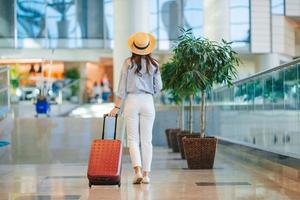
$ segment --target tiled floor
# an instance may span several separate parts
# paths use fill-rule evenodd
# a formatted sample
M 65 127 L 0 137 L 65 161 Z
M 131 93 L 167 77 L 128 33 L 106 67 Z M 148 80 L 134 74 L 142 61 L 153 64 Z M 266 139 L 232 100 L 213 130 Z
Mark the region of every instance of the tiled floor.
M 281 200 L 288 199 L 300 200 L 300 194 L 270 180 L 264 173 L 262 169 L 258 170 L 253 166 L 236 161 L 231 161 L 225 153 L 217 153 L 215 168 L 211 170 L 187 170 L 186 161 L 179 159 L 180 155 L 164 148 L 155 148 L 153 164 L 153 170 L 151 176 L 151 185 L 131 185 L 132 173 L 129 156 L 125 155 L 123 161 L 122 184 L 121 188 L 113 186 L 94 186 L 89 190 L 86 174 L 89 143 L 98 133 L 100 128 L 98 119 L 65 118 L 33 119 L 19 119 L 12 123 L 13 127 L 11 134 L 11 145 L 0 148 L 0 199 L 32 200 L 65 199 L 109 199 L 116 200 L 121 199 L 126 200 L 163 199 L 186 199 L 227 200 L 240 199 L 244 200 L 261 199 Z

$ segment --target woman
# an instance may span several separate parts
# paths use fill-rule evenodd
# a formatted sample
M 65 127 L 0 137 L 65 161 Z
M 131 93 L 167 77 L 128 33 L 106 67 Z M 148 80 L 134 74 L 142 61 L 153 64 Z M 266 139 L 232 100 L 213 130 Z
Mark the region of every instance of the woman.
M 150 182 L 149 175 L 151 169 L 152 155 L 152 130 L 155 116 L 155 112 L 153 99 L 153 95 L 157 94 L 162 88 L 162 83 L 158 63 L 155 59 L 151 57 L 151 53 L 155 47 L 156 42 L 155 38 L 151 34 L 140 32 L 138 32 L 129 37 L 128 44 L 129 49 L 132 53 L 132 56 L 124 61 L 118 88 L 117 98 L 115 102 L 115 107 L 111 110 L 110 115 L 115 116 L 119 111 L 123 101 L 125 100 L 124 110 L 128 142 L 131 159 L 135 174 L 133 181 L 134 184 L 144 183 L 146 184 Z M 139 142 L 141 141 L 141 146 L 142 160 L 141 158 Z

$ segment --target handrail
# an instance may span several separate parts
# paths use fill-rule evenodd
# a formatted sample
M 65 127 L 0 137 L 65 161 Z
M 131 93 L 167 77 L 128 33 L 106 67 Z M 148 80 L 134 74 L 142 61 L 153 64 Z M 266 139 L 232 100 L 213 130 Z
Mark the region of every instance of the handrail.
M 276 67 L 265 70 L 254 74 L 245 78 L 233 81 L 234 86 L 235 85 L 255 78 L 271 72 L 283 69 L 292 65 L 300 63 L 300 58 L 296 59 L 290 62 L 286 63 L 283 64 Z M 223 86 L 217 87 L 213 90 L 216 90 L 223 89 L 223 88 L 228 86 L 225 85 Z
M 245 78 L 238 80 L 237 80 L 232 83 L 236 84 L 240 82 L 243 82 L 249 79 L 252 79 L 259 76 L 275 71 L 277 71 L 277 70 L 285 68 L 295 64 L 300 63 L 300 58 L 299 58 L 297 59 L 296 59 L 290 62 L 286 63 L 285 63 L 276 67 L 265 70 L 257 73 Z
M 74 80 L 70 83 L 69 84 L 64 86 L 64 87 L 61 88 L 61 90 L 64 90 L 71 87 L 72 86 L 79 83 L 79 78 L 78 80 Z

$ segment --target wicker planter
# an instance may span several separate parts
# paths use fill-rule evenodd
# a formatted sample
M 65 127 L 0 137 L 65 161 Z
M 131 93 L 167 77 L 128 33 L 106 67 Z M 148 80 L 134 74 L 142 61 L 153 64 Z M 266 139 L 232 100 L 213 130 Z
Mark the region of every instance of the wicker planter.
M 179 150 L 181 154 L 181 158 L 184 159 L 185 159 L 185 154 L 183 145 L 182 138 L 186 137 L 189 138 L 198 138 L 200 137 L 200 133 L 194 133 L 190 134 L 189 131 L 181 131 L 181 132 L 177 134 L 177 139 L 179 147 Z
M 166 129 L 165 131 L 168 147 L 168 148 L 172 148 L 171 144 L 171 140 L 170 133 L 173 131 L 178 131 L 181 129 Z
M 177 133 L 181 132 L 180 131 L 180 129 L 176 129 L 178 130 L 173 130 L 169 132 L 171 145 L 173 153 L 174 152 L 179 152 L 179 147 L 177 139 Z
M 191 169 L 212 169 L 214 164 L 215 155 L 217 143 L 217 138 L 212 137 L 198 138 L 190 138 L 186 137 L 182 139 L 186 158 L 187 160 L 188 168 Z

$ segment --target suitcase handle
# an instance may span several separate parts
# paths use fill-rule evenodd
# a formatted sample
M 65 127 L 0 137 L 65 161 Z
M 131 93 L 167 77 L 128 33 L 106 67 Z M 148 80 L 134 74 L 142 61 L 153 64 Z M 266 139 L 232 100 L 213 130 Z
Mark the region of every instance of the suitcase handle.
M 106 117 L 110 116 L 108 114 L 104 114 L 103 119 L 103 124 L 102 135 L 102 139 L 104 139 L 105 131 L 105 123 Z M 115 115 L 115 119 L 114 134 L 114 140 L 116 140 L 116 136 L 117 122 L 118 114 Z

